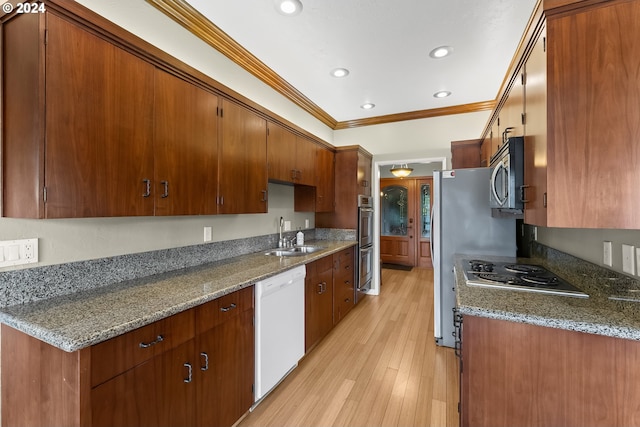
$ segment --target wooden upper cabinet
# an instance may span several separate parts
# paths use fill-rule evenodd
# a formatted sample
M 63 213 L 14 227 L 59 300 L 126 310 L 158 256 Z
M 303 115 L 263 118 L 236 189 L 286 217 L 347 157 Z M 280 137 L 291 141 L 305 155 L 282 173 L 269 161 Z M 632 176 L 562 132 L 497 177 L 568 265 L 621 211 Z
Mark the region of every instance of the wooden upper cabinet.
M 525 186 L 524 223 L 542 226 L 547 226 L 546 200 L 547 196 L 547 91 L 546 64 L 546 29 L 543 27 L 537 38 L 525 65 L 526 79 L 525 101 L 526 105 L 526 117 L 524 151 L 524 182 Z
M 640 181 L 640 145 L 640 50 L 637 46 L 640 35 L 640 1 L 609 1 L 573 14 L 547 17 L 548 51 L 547 57 L 548 99 L 548 227 L 636 229 L 640 227 L 640 199 L 637 194 Z
M 306 138 L 298 136 L 287 129 L 270 121 L 268 124 L 268 162 L 269 166 L 268 177 L 270 180 L 314 186 L 315 184 L 315 166 L 316 144 Z
M 452 169 L 465 168 L 474 168 L 481 167 L 481 140 L 467 140 L 463 141 L 451 141 L 452 165 Z
M 498 135 L 500 146 L 508 137 L 517 136 L 524 136 L 524 116 L 525 112 L 524 95 L 524 69 L 519 69 L 515 77 L 507 98 L 500 112 L 500 135 Z
M 298 173 L 297 176 L 296 183 L 304 185 L 314 186 L 316 183 L 316 173 L 315 168 L 317 145 L 312 141 L 303 137 L 297 136 L 296 147 L 296 169 Z
M 216 201 L 217 193 L 217 119 L 218 97 L 213 94 L 160 70 L 155 71 L 155 125 L 154 132 L 155 183 L 156 215 L 188 215 L 215 214 L 217 209 Z
M 153 215 L 153 200 L 142 198 L 145 191 L 144 179 L 153 179 L 152 135 L 153 117 L 153 66 L 103 40 L 72 23 L 52 14 L 47 13 L 32 16 L 16 15 L 2 25 L 4 77 L 3 107 L 5 114 L 3 137 L 3 183 L 4 191 L 3 216 L 14 217 L 46 218 Z M 38 27 L 46 21 L 48 36 L 43 58 L 38 53 L 44 41 Z
M 268 156 L 268 178 L 276 181 L 289 182 L 293 182 L 295 175 L 296 151 L 297 136 L 285 128 L 272 122 L 268 122 L 267 126 L 268 128 L 267 146 Z
M 222 107 L 220 111 L 220 126 L 218 188 L 218 213 L 224 214 L 243 213 L 267 213 L 267 207 L 267 127 L 266 120 L 248 109 L 224 98 L 221 103 Z
M 359 194 L 371 196 L 371 191 L 372 183 L 371 185 L 372 167 L 372 159 L 370 155 L 358 152 L 357 167 L 357 179 Z
M 334 152 L 326 148 L 318 147 L 316 151 L 315 179 L 316 195 L 316 212 L 330 212 L 334 210 L 335 176 L 335 159 Z
M 364 194 L 371 195 L 371 165 L 372 155 L 359 146 L 340 147 L 335 154 L 335 180 L 334 209 L 329 212 L 317 212 L 316 217 L 316 227 L 357 229 L 358 195 Z

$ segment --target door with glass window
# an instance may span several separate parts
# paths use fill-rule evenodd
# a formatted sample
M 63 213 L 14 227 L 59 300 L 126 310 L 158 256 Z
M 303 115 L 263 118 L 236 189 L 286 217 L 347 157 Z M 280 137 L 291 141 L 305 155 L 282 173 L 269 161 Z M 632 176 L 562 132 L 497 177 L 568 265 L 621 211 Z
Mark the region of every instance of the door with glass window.
M 416 198 L 415 179 L 382 178 L 380 182 L 381 192 L 381 213 L 380 252 L 381 262 L 412 266 L 416 266 L 415 214 L 416 210 L 415 206 Z
M 432 200 L 433 178 L 418 179 L 416 183 L 419 201 L 417 207 L 419 211 L 417 215 L 419 219 L 419 230 L 416 234 L 417 236 L 417 264 L 421 267 L 432 267 L 431 250 L 431 229 L 432 207 Z

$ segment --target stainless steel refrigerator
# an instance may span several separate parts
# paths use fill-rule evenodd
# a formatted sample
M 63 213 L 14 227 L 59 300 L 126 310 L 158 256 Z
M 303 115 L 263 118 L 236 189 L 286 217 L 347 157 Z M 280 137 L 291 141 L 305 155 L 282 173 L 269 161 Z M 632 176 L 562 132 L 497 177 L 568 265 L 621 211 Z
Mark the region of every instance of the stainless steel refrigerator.
M 480 256 L 516 256 L 516 218 L 493 218 L 489 204 L 490 196 L 489 192 L 490 168 L 478 168 L 476 169 L 461 169 L 445 171 L 434 171 L 433 187 L 432 257 L 434 272 L 434 336 L 438 345 L 450 347 L 454 347 L 453 309 L 455 305 L 454 254 L 466 254 Z

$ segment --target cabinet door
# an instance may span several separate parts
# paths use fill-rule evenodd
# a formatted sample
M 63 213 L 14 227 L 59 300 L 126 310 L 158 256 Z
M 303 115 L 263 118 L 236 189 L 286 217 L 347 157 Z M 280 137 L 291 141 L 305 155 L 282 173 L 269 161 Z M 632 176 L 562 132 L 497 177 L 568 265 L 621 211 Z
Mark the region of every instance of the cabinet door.
M 640 35 L 640 2 L 634 1 L 604 2 L 570 16 L 560 15 L 547 19 L 548 45 L 548 184 L 548 227 L 637 229 L 640 222 L 640 200 L 637 196 L 640 179 L 640 151 L 637 144 L 640 139 L 640 51 L 637 46 Z
M 219 197 L 218 213 L 224 214 L 239 213 L 267 213 L 267 165 L 266 120 L 258 116 L 249 110 L 223 98 L 220 121 L 221 125 L 221 135 L 219 157 L 218 189 Z
M 279 125 L 269 122 L 268 125 L 267 151 L 268 155 L 268 178 L 272 180 L 286 182 L 294 182 L 295 176 L 296 151 L 297 139 L 296 135 Z
M 371 196 L 371 158 L 367 156 L 362 153 L 358 153 L 357 168 L 357 179 L 359 191 L 358 195 L 359 194 Z
M 334 209 L 334 187 L 335 183 L 334 168 L 335 170 L 334 153 L 330 150 L 319 146 L 316 151 L 316 165 L 315 169 L 316 179 L 315 183 L 316 189 L 316 212 L 332 212 Z
M 217 161 L 217 125 L 216 110 L 218 106 L 218 97 L 161 70 L 155 70 L 155 129 L 154 134 L 156 215 L 195 215 L 216 213 Z
M 500 112 L 500 125 L 501 129 L 500 140 L 500 145 L 504 141 L 505 137 L 518 136 L 524 135 L 524 130 L 523 119 L 525 105 L 524 104 L 524 71 L 520 69 L 514 79 L 513 85 L 505 102 Z
M 307 265 L 307 274 L 305 278 L 305 351 L 307 351 L 317 344 L 333 327 L 333 257 L 326 257 Z
M 296 169 L 297 175 L 295 183 L 304 185 L 313 186 L 315 185 L 315 169 L 316 147 L 315 143 L 303 137 L 297 136 L 296 141 Z
M 156 426 L 195 425 L 195 401 L 196 391 L 194 381 L 194 341 L 190 340 L 178 347 L 168 351 L 98 386 L 91 391 L 91 414 L 93 426 L 131 426 L 135 425 Z
M 546 51 L 546 32 L 544 28 L 537 40 L 531 53 L 525 65 L 526 77 L 526 108 L 524 172 L 525 196 L 524 223 L 546 227 L 547 221 L 546 201 L 547 193 L 547 106 Z
M 153 199 L 146 196 L 146 180 L 153 180 L 152 126 L 153 114 L 153 66 L 105 41 L 54 15 L 47 14 L 48 41 L 46 47 L 46 138 L 45 177 L 46 195 L 45 214 L 46 218 L 153 215 Z
M 249 410 L 253 402 L 254 362 L 254 343 L 253 310 L 246 310 L 202 334 L 198 337 L 198 349 L 200 360 L 197 368 L 198 374 L 198 393 L 197 407 L 198 425 L 207 426 L 231 426 L 245 413 Z

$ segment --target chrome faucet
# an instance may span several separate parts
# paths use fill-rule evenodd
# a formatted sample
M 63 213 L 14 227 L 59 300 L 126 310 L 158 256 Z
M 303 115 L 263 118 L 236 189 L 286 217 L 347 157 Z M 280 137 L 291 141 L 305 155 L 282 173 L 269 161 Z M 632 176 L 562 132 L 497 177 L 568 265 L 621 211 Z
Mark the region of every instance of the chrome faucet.
M 282 236 L 284 221 L 283 217 L 280 217 L 279 226 L 279 238 L 278 247 L 280 248 L 284 247 L 284 241 Z

